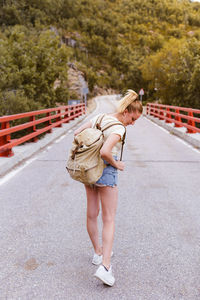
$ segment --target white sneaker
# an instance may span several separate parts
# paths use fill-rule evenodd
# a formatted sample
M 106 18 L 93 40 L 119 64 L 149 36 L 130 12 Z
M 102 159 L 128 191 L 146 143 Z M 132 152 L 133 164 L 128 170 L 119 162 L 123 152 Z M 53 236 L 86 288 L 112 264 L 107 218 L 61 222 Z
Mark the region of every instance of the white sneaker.
M 99 255 L 95 253 L 94 254 L 92 261 L 92 264 L 96 265 L 100 265 L 102 262 L 102 260 L 103 256 L 101 255 Z M 113 255 L 113 250 L 111 253 L 111 258 Z
M 112 273 L 112 269 L 111 265 L 108 271 L 107 271 L 104 266 L 100 265 L 102 266 L 99 266 L 99 267 L 94 275 L 94 276 L 100 280 L 104 283 L 110 286 L 113 286 L 114 285 L 115 279 Z
M 92 264 L 97 265 L 101 264 L 102 262 L 102 255 L 99 255 L 95 253 L 94 254 L 92 261 Z

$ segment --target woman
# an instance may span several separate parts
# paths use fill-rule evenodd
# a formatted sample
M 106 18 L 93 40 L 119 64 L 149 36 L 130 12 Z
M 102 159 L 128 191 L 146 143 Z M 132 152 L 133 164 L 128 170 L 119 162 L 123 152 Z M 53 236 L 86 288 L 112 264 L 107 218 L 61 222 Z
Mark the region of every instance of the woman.
M 113 286 L 115 279 L 112 273 L 112 268 L 110 262 L 112 254 L 113 254 L 112 249 L 114 237 L 115 223 L 115 218 L 118 198 L 117 179 L 117 170 L 124 171 L 124 162 L 117 159 L 117 155 L 121 147 L 121 140 L 124 134 L 125 130 L 124 126 L 133 125 L 137 119 L 141 116 L 143 110 L 141 102 L 138 99 L 138 94 L 132 90 L 128 90 L 125 96 L 119 101 L 118 109 L 116 113 L 104 115 L 101 124 L 102 127 L 108 123 L 114 121 L 121 122 L 123 126 L 119 125 L 112 126 L 104 132 L 104 143 L 100 151 L 101 156 L 106 164 L 106 166 L 101 177 L 93 186 L 85 185 L 87 200 L 87 230 L 94 248 L 94 255 L 92 261 L 93 264 L 100 265 L 94 276 L 101 280 L 104 283 L 110 286 Z M 99 214 L 100 204 L 101 200 L 103 228 L 102 235 L 102 248 L 99 243 L 99 239 L 97 219 Z M 76 135 L 86 128 L 94 126 L 98 116 L 97 116 L 76 130 L 74 134 Z

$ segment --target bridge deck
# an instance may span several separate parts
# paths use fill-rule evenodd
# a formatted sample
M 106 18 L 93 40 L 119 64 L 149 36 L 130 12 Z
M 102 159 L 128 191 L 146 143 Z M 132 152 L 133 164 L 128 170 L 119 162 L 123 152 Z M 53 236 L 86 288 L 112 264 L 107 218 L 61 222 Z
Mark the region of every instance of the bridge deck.
M 119 202 L 116 220 L 116 231 L 112 264 L 116 279 L 116 285 L 112 288 L 107 288 L 99 282 L 92 276 L 96 269 L 91 263 L 93 252 L 85 227 L 86 202 L 84 189 L 82 185 L 71 180 L 65 170 L 66 153 L 72 140 L 72 132 L 68 134 L 36 157 L 32 162 L 11 179 L 0 186 L 0 270 L 0 299 L 143 299 L 192 299 L 200 299 L 200 291 L 199 287 L 200 279 L 199 259 L 200 249 L 200 187 L 199 183 L 200 171 L 200 153 L 142 116 L 136 123 L 134 127 L 128 129 L 127 141 L 125 145 L 124 159 L 126 166 L 125 171 L 119 173 Z M 99 111 L 113 111 L 113 103 L 100 99 L 99 104 Z

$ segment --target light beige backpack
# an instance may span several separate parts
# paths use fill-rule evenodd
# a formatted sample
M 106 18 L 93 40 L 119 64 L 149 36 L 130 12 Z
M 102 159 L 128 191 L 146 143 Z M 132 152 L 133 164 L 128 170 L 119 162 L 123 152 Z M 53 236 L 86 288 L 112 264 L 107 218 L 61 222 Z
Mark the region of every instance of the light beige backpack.
M 115 125 L 119 125 L 124 126 L 121 122 L 110 122 L 101 129 L 101 121 L 106 114 L 99 116 L 93 128 L 88 128 L 84 130 L 76 136 L 74 138 L 68 159 L 66 168 L 73 179 L 81 182 L 85 184 L 94 184 L 101 176 L 103 172 L 105 165 L 100 155 L 100 150 L 103 144 L 104 140 L 103 132 L 110 127 Z M 126 128 L 125 133 L 122 140 L 122 147 L 120 161 L 122 158 L 123 147 L 125 140 Z

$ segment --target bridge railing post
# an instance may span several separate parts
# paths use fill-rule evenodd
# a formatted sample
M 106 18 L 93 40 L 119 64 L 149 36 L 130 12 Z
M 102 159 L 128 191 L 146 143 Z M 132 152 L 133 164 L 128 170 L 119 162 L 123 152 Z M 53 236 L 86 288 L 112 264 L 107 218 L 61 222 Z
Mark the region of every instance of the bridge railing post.
M 157 109 L 156 104 L 154 104 L 152 113 L 153 113 L 154 116 L 157 112 Z M 157 117 L 156 115 L 155 117 Z
M 187 121 L 188 125 L 195 127 L 195 121 L 190 119 L 188 119 L 188 123 Z M 196 133 L 197 131 L 196 130 L 187 128 L 187 133 Z M 193 112 L 189 111 L 188 114 L 188 116 L 193 118 L 194 116 L 193 117 Z
M 162 120 L 164 120 L 164 109 L 163 111 L 162 107 L 159 107 L 158 111 L 159 115 L 159 119 Z
M 69 110 L 69 115 L 70 117 L 74 115 L 74 111 L 73 107 L 70 107 Z M 73 118 L 72 119 L 73 121 Z
M 37 130 L 36 125 L 32 125 L 34 126 L 30 127 L 29 131 L 32 132 L 36 132 Z M 29 141 L 36 142 L 38 141 L 38 138 L 37 137 L 34 137 Z M 35 116 L 31 116 L 30 118 L 30 122 L 32 122 L 36 120 Z
M 6 134 L 6 135 L 0 137 L 0 146 L 3 146 L 7 144 L 11 141 L 11 136 L 10 134 Z M 10 157 L 14 155 L 13 150 L 12 152 L 12 148 L 10 149 L 0 151 L 0 157 Z M 1 125 L 1 130 L 5 129 L 9 129 L 10 128 L 10 124 L 9 121 L 5 121 L 7 122 L 2 122 Z
M 180 115 L 180 111 L 181 110 L 177 109 L 175 111 L 176 115 L 175 116 L 175 121 L 177 121 L 182 123 L 182 121 Z M 179 124 L 178 124 L 175 122 L 175 127 L 183 127 L 183 125 Z
M 155 109 L 155 113 L 158 114 L 159 114 L 159 108 L 158 104 L 156 104 Z M 158 116 L 155 117 L 160 118 Z
M 84 106 L 80 105 L 79 108 L 79 114 L 82 115 L 83 114 L 82 107 Z
M 62 120 L 62 118 L 63 117 L 59 116 L 56 118 L 56 122 L 58 122 Z M 59 109 L 55 112 L 58 114 L 61 114 L 61 109 Z M 57 127 L 62 127 L 62 123 L 56 126 Z
M 153 117 L 156 112 L 156 107 L 154 103 L 152 106 L 151 113 L 153 115 Z
M 52 120 L 51 119 L 47 121 L 47 126 L 53 125 L 52 124 Z M 48 117 L 52 116 L 51 115 L 51 112 L 47 112 L 46 115 Z M 48 133 L 52 133 L 52 129 L 50 129 L 46 132 Z
M 170 111 L 170 108 L 166 108 L 166 118 L 171 119 L 171 120 L 166 120 L 166 123 L 172 123 L 172 118 Z
M 69 110 L 67 106 L 65 109 L 65 113 L 66 113 L 64 117 L 65 119 L 66 117 L 66 121 L 63 123 L 69 123 L 68 117 L 70 116 Z
M 80 106 L 76 107 L 75 108 L 75 115 L 78 114 L 79 114 L 80 110 Z M 76 117 L 77 119 L 77 116 Z
M 153 105 L 151 105 L 150 108 L 150 115 L 153 115 L 154 109 Z
M 149 113 L 149 104 L 147 103 L 146 110 L 147 116 Z
M 76 117 L 75 114 L 76 116 L 77 107 L 75 105 L 73 108 L 74 114 L 74 118 L 73 119 L 77 118 Z

